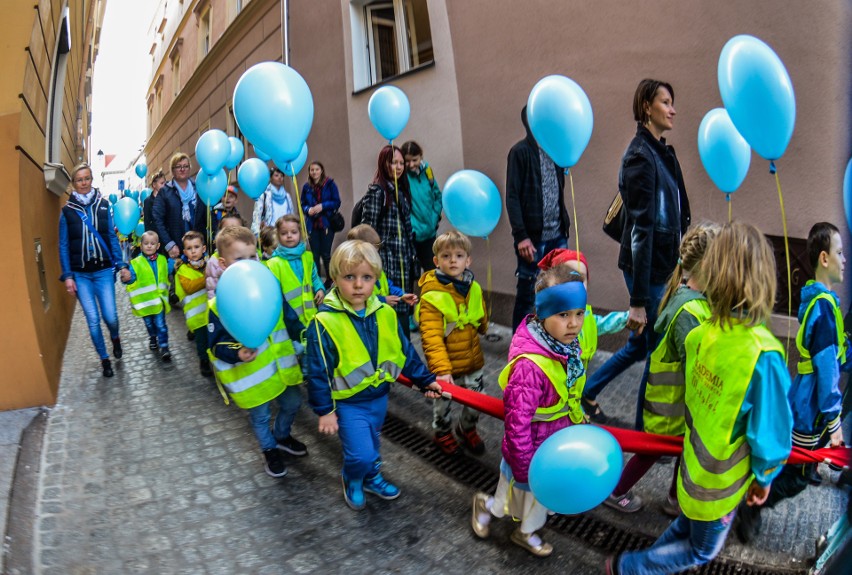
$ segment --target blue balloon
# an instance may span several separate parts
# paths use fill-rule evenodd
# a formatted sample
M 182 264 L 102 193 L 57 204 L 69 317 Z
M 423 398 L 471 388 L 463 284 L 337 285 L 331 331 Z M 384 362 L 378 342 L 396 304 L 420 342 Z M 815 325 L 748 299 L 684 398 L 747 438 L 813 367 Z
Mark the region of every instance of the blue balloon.
M 256 157 L 265 162 L 271 161 L 271 157 L 256 146 L 254 146 L 254 150 Z
M 137 201 L 129 197 L 125 197 L 117 201 L 113 207 L 113 217 L 115 225 L 119 232 L 126 236 L 130 235 L 136 227 L 140 217 L 140 209 Z
M 135 171 L 136 175 L 140 178 L 144 178 L 147 173 L 147 165 L 143 162 L 139 162 L 135 167 Z
M 314 106 L 310 89 L 300 74 L 292 68 L 277 62 L 263 62 L 253 66 L 244 73 L 236 84 L 233 100 L 234 114 L 240 130 L 251 142 L 276 158 L 296 158 L 302 145 L 307 139 L 313 122 Z
M 294 159 L 286 161 L 275 161 L 276 166 L 284 172 L 288 176 L 293 177 L 301 171 L 305 164 L 308 154 L 308 148 L 306 143 L 304 143 L 298 156 Z
M 537 142 L 557 165 L 563 168 L 569 168 L 576 164 L 588 145 L 593 129 L 593 113 L 589 99 L 581 87 L 574 81 L 562 75 L 551 75 L 541 79 L 531 90 L 527 104 L 527 120 L 533 135 Z
M 502 203 L 500 194 L 496 186 L 490 178 L 480 172 L 473 170 L 462 170 L 452 175 L 446 182 L 442 194 L 443 209 L 451 223 L 459 230 L 468 235 L 478 237 L 487 237 L 494 229 L 499 221 L 502 210 Z
M 146 188 L 140 193 L 140 197 L 139 199 L 140 203 L 144 203 L 146 199 L 150 196 L 151 192 L 151 190 Z
M 227 135 L 223 131 L 216 129 L 212 129 L 203 133 L 199 138 L 196 144 L 195 149 L 196 158 L 201 169 L 210 174 L 216 173 L 224 168 L 231 152 L 231 145 Z
M 579 514 L 594 508 L 609 496 L 618 483 L 622 471 L 623 459 L 622 450 L 616 439 L 603 428 L 588 424 L 569 426 L 555 433 L 544 441 L 533 456 L 529 470 L 529 484 L 534 497 L 549 510 L 563 514 Z
M 240 139 L 232 136 L 229 138 L 230 148 L 230 152 L 227 160 L 224 166 L 229 170 L 235 168 L 241 161 L 244 155 L 244 147 Z
M 852 159 L 850 159 L 847 165 L 844 177 L 843 186 L 843 200 L 847 223 L 851 231 L 852 229 Z
M 140 192 L 137 190 L 127 191 L 127 196 L 138 202 L 140 196 Z
M 196 190 L 199 196 L 208 207 L 214 207 L 222 198 L 227 190 L 228 180 L 227 174 L 223 168 L 218 171 L 213 176 L 202 170 L 198 175 L 196 179 Z
M 796 113 L 795 95 L 790 77 L 783 63 L 776 53 L 764 42 L 750 35 L 739 35 L 730 39 L 723 48 L 718 62 L 718 80 L 721 97 L 733 123 L 741 135 L 760 156 L 769 160 L 776 160 L 785 153 L 794 129 Z
M 110 203 L 114 205 L 119 199 L 119 198 L 118 194 L 114 193 L 112 193 L 109 195 L 109 199 Z
M 227 331 L 246 348 L 257 349 L 265 342 L 281 317 L 283 301 L 280 285 L 273 273 L 263 264 L 254 260 L 243 260 L 233 264 L 223 271 L 216 288 L 216 304 L 219 317 Z
M 368 104 L 368 112 L 369 118 L 376 130 L 388 141 L 394 140 L 403 130 L 407 124 L 410 114 L 410 106 L 408 98 L 402 90 L 394 86 L 382 86 L 373 93 Z
M 746 177 L 750 165 L 751 149 L 745 140 L 736 129 L 727 112 L 724 108 L 715 108 L 705 115 L 699 127 L 698 134 L 698 150 L 703 166 L 714 183 L 723 193 L 732 193 L 738 189 Z
M 145 227 L 144 222 L 141 221 L 136 224 L 135 234 L 137 238 L 141 238 L 145 231 Z
M 270 177 L 270 171 L 266 163 L 258 158 L 250 158 L 242 163 L 239 168 L 237 176 L 240 188 L 250 197 L 254 200 L 258 199 L 266 189 L 269 183 Z

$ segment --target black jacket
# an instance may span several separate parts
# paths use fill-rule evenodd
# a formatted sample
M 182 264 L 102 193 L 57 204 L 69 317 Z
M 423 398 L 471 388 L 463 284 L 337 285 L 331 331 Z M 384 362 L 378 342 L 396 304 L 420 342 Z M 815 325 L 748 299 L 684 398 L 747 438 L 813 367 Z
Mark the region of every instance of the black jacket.
M 528 125 L 525 106 L 521 112 L 521 117 L 527 136 L 510 149 L 507 160 L 506 193 L 506 209 L 510 222 L 515 247 L 524 240 L 529 239 L 536 245 L 540 243 L 543 226 L 543 205 L 539 148 Z M 564 200 L 564 171 L 557 166 L 556 173 L 559 187 L 560 233 L 567 238 L 569 234 L 570 222 Z
M 191 214 L 191 226 L 185 226 L 182 217 L 182 205 L 180 194 L 172 179 L 162 187 L 153 203 L 152 215 L 153 223 L 153 229 L 158 234 L 162 253 L 168 252 L 173 242 L 182 252 L 182 236 L 191 229 L 198 229 L 196 223 L 196 216 L 198 212 L 204 213 L 205 205 L 196 193 L 195 213 Z M 190 180 L 193 185 L 195 190 L 195 180 Z
M 681 170 L 673 148 L 665 144 L 665 139 L 657 140 L 643 125 L 638 125 L 636 134 L 624 154 L 619 175 L 619 190 L 627 211 L 627 220 L 622 234 L 618 265 L 624 272 L 633 276 L 633 289 L 630 295 L 630 307 L 643 307 L 649 303 L 649 284 L 665 283 L 676 266 L 681 238 L 690 224 L 691 217 L 689 205 Z

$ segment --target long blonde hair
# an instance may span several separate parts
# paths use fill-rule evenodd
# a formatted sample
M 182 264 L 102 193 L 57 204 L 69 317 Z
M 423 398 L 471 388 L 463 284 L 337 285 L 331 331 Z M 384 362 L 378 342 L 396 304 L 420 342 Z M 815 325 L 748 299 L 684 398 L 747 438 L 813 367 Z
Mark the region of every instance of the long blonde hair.
M 691 276 L 695 273 L 704 257 L 708 247 L 720 228 L 718 224 L 711 222 L 702 222 L 691 227 L 683 237 L 679 249 L 679 257 L 678 262 L 668 281 L 667 287 L 659 305 L 659 313 L 661 313 L 680 286 L 684 283 L 684 271 Z
M 734 319 L 742 320 L 744 324 L 751 327 L 763 324 L 770 318 L 775 300 L 777 283 L 775 257 L 769 242 L 757 228 L 750 224 L 734 221 L 723 226 L 711 243 L 698 271 L 699 279 L 704 287 L 711 310 L 711 321 L 720 323 L 723 328 Z

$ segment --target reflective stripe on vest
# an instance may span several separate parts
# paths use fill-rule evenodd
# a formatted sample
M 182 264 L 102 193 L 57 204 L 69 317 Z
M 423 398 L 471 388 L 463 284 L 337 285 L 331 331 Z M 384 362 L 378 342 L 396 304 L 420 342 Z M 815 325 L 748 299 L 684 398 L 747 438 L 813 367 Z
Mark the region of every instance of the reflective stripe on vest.
M 207 290 L 203 288 L 192 294 L 187 294 L 183 288 L 179 279 L 175 283 L 175 290 L 176 294 L 182 301 L 184 314 L 187 326 L 190 331 L 194 331 L 205 326 L 208 322 L 207 313 Z M 192 280 L 196 280 L 204 277 L 204 273 L 187 264 L 183 264 L 177 269 L 176 276 L 186 278 Z
M 357 332 L 348 313 L 344 312 L 318 312 L 316 318 L 331 338 L 338 352 L 338 363 L 334 368 L 334 376 L 331 385 L 331 395 L 334 400 L 347 399 L 370 386 L 377 387 L 383 383 L 396 380 L 402 372 L 406 359 L 398 333 L 398 323 L 396 312 L 389 306 L 382 304 L 375 312 L 378 330 L 378 343 L 377 366 L 373 364 L 367 349 Z
M 474 281 L 470 286 L 470 290 L 466 299 L 467 304 L 463 303 L 457 304 L 450 292 L 433 290 L 421 295 L 421 301 L 426 301 L 435 307 L 443 316 L 445 338 L 455 329 L 463 330 L 469 325 L 477 329 L 485 316 L 482 298 L 482 290 L 478 283 Z M 415 321 L 419 322 L 420 302 L 415 308 Z
M 766 351 L 775 351 L 783 355 L 783 347 L 765 326 L 747 327 L 737 322 L 723 330 L 718 324 L 705 323 L 691 331 L 685 342 L 687 356 L 685 394 L 686 411 L 683 459 L 678 478 L 678 500 L 685 515 L 690 519 L 704 521 L 718 520 L 737 507 L 752 480 L 750 449 L 745 436 L 733 437 L 734 427 L 738 418 L 760 354 Z
M 845 363 L 846 351 L 846 340 L 844 332 L 844 326 L 842 313 L 833 296 L 828 293 L 821 293 L 811 300 L 803 316 L 803 320 L 796 337 L 796 345 L 799 351 L 801 358 L 797 365 L 797 370 L 799 374 L 813 374 L 813 363 L 808 349 L 804 345 L 804 337 L 809 315 L 812 309 L 818 300 L 823 299 L 827 301 L 833 309 L 837 336 L 837 343 L 838 351 L 837 358 L 841 365 Z M 806 286 L 814 282 L 814 280 L 809 280 L 806 284 Z
M 643 419 L 645 432 L 673 436 L 683 435 L 685 423 L 684 416 L 684 384 L 685 380 L 682 362 L 676 356 L 676 343 L 674 339 L 674 327 L 681 313 L 688 313 L 702 323 L 712 315 L 706 300 L 698 298 L 684 303 L 676 312 L 650 358 L 649 374 L 643 404 Z M 664 361 L 674 356 L 676 361 Z
M 286 326 L 283 320 L 283 312 L 269 338 L 272 344 L 272 352 L 277 362 L 282 380 L 286 386 L 299 385 L 303 380 L 303 375 L 295 353 L 295 349 L 287 331 Z
M 168 303 L 168 283 L 164 281 L 158 281 L 168 277 L 168 267 L 165 257 L 159 255 L 156 262 L 157 268 L 157 279 L 145 255 L 133 259 L 130 263 L 136 275 L 136 281 L 126 286 L 133 314 L 139 317 L 144 317 L 158 314 L 162 312 L 168 313 L 171 309 Z
M 275 257 L 267 261 L 267 266 L 279 280 L 284 298 L 297 315 L 303 326 L 307 326 L 316 313 L 316 307 L 314 301 L 314 294 L 311 282 L 311 277 L 314 264 L 312 253 L 305 250 L 301 257 L 303 272 L 303 278 L 300 282 L 287 259 Z
M 537 354 L 521 354 L 512 359 L 499 375 L 498 382 L 502 389 L 505 390 L 512 370 L 516 362 L 521 358 L 525 358 L 531 361 L 542 370 L 559 396 L 559 400 L 553 406 L 538 407 L 532 419 L 535 422 L 553 421 L 568 415 L 573 423 L 580 423 L 584 421 L 584 414 L 580 401 L 581 393 L 576 385 L 567 386 L 567 379 L 566 366 L 559 361 Z
M 581 360 L 585 369 L 584 373 L 577 380 L 575 385 L 578 389 L 578 393 L 582 395 L 586 384 L 589 362 L 596 352 L 598 344 L 598 326 L 591 305 L 587 305 L 584 318 L 584 323 L 578 336 L 578 340 L 581 348 Z
M 248 409 L 267 403 L 282 393 L 286 387 L 276 360 L 274 347 L 270 338 L 257 348 L 258 354 L 252 362 L 240 362 L 232 364 L 216 358 L 210 349 L 208 353 L 217 381 L 228 391 L 229 396 L 238 407 Z M 211 314 L 218 316 L 216 305 L 216 298 L 209 299 L 209 309 Z

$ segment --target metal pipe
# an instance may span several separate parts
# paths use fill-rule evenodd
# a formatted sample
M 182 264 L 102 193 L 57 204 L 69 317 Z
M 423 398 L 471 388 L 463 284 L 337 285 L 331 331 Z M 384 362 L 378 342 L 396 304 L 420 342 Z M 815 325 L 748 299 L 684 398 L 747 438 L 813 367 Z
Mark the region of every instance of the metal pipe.
M 290 66 L 289 49 L 289 0 L 281 0 L 281 22 L 283 51 L 283 55 L 282 59 L 284 64 Z

